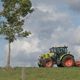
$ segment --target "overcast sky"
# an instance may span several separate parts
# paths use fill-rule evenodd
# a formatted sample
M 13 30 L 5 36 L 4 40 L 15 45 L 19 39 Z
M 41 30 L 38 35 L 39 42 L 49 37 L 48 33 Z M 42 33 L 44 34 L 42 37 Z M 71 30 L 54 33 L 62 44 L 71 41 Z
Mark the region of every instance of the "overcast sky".
M 64 46 L 64 45 L 68 46 L 69 51 L 74 55 L 76 60 L 80 59 L 80 0 L 31 0 L 32 2 L 33 8 L 36 10 L 30 15 L 26 16 L 25 21 L 24 28 L 30 31 L 31 31 L 32 35 L 31 35 L 26 39 L 19 39 L 17 40 L 13 43 L 12 44 L 11 62 L 11 65 L 19 66 L 23 65 L 24 66 L 37 66 L 37 60 L 39 55 L 48 51 L 50 47 L 55 46 Z M 0 39 L 0 64 L 1 66 L 6 64 L 6 59 L 8 51 L 7 50 L 7 41 L 3 40 L 5 39 Z M 2 7 L 0 2 L 0 11 Z

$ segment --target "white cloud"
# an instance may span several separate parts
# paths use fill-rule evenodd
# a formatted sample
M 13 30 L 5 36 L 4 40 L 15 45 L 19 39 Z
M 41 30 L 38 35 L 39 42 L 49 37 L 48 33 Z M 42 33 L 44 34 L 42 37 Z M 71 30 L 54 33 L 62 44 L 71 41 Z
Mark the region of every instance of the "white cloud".
M 55 10 L 56 10 L 56 6 L 52 5 L 54 6 L 52 6 L 45 4 L 40 4 L 36 6 L 36 9 L 40 10 L 42 12 L 47 12 L 52 13 L 54 9 Z
M 75 54 L 73 55 L 76 55 L 76 59 L 79 60 L 80 60 L 80 45 L 76 45 L 78 46 L 74 46 Z
M 22 39 L 24 40 L 19 40 L 15 41 L 12 45 L 12 49 L 13 55 L 20 54 L 18 53 L 23 51 L 27 54 L 28 54 L 40 51 L 39 46 L 38 48 L 39 40 L 36 38 L 32 38 L 34 39 L 29 40 L 31 39 L 27 40 L 26 38 L 26 40 Z M 15 53 L 15 51 L 16 51 L 16 52 Z
M 76 27 L 72 28 L 74 27 L 68 28 L 67 30 L 63 29 L 65 28 L 59 27 L 56 29 L 55 30 L 52 35 L 52 37 L 55 41 L 59 40 L 58 41 L 62 40 L 60 41 L 66 42 L 70 44 L 75 45 L 80 44 L 80 35 L 77 34 L 80 34 L 80 27 Z
M 80 0 L 63 0 L 69 3 L 74 5 L 79 3 L 80 1 Z
M 44 14 L 42 16 L 42 20 L 47 21 L 58 21 L 56 20 L 60 21 L 58 20 L 68 19 L 69 17 L 69 15 L 64 12 L 62 12 L 58 11 L 57 7 L 53 5 L 54 6 L 46 5 L 48 4 L 43 5 L 45 4 L 41 4 L 37 6 L 36 6 L 35 10 L 36 8 L 36 13 L 38 9 L 40 12 L 40 14 Z
M 78 12 L 80 12 L 80 0 L 62 0 L 64 1 L 69 5 L 71 9 L 76 10 Z

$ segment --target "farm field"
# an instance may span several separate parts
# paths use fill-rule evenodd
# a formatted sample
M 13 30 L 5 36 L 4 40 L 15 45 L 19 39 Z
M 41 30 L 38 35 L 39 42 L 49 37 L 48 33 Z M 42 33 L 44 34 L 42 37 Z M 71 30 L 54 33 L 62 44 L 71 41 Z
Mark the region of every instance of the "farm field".
M 25 80 L 80 80 L 80 67 L 66 68 L 59 68 L 55 67 L 57 68 L 25 68 L 24 72 L 25 70 L 24 74 L 25 72 Z M 21 80 L 21 75 L 22 77 L 21 73 L 22 75 L 21 70 L 23 68 L 15 68 L 11 70 L 7 70 L 2 68 L 0 68 L 0 80 Z

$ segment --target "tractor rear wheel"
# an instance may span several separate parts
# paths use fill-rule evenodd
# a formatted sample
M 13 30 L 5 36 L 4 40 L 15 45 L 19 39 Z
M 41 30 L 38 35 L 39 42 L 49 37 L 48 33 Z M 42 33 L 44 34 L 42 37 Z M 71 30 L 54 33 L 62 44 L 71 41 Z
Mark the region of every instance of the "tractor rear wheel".
M 64 56 L 63 57 L 61 61 L 61 65 L 64 67 L 71 67 L 75 65 L 75 61 L 73 56 L 69 54 L 68 54 Z

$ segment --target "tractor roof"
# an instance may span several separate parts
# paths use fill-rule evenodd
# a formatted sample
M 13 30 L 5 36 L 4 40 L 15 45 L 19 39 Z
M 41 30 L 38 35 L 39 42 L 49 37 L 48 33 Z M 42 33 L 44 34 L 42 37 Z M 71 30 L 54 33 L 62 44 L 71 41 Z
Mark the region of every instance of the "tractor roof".
M 54 48 L 69 48 L 66 46 L 54 46 L 56 47 L 51 47 Z

